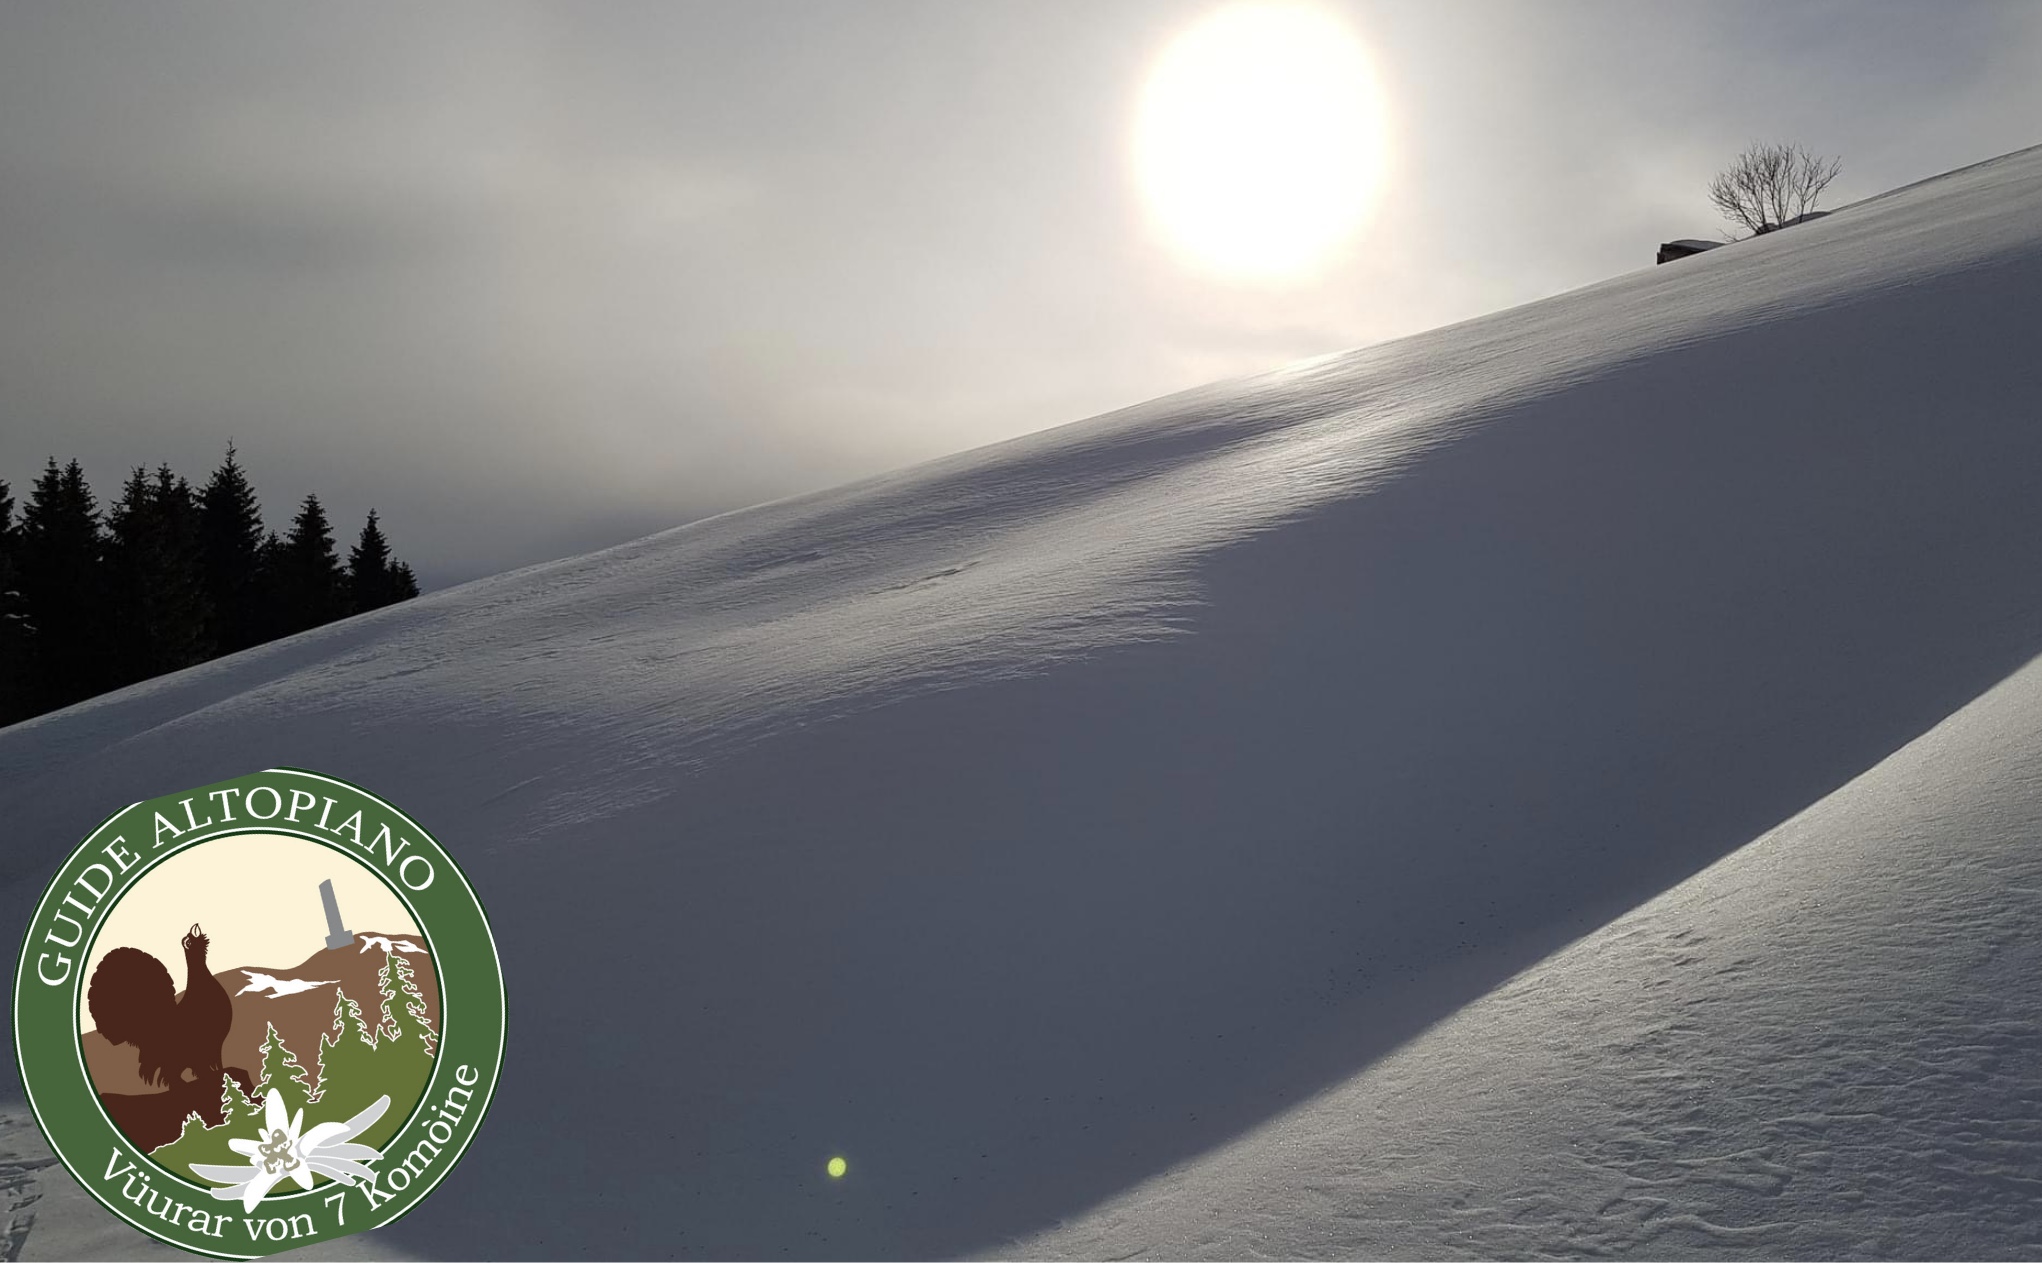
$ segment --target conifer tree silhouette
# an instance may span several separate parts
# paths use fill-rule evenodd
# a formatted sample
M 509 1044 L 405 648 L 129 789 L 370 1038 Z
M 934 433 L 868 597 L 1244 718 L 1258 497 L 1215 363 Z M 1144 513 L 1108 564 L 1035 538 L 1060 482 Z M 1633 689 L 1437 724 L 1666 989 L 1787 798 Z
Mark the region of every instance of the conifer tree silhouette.
M 277 613 L 281 621 L 278 635 L 288 635 L 335 620 L 345 614 L 343 579 L 328 518 L 316 494 L 306 495 L 289 533 L 272 551 L 272 564 L 276 582 Z
M 152 478 L 137 466 L 108 515 L 106 554 L 109 595 L 110 685 L 120 685 L 191 665 L 207 658 L 208 613 L 200 562 L 198 505 L 189 484 L 163 465 Z
M 33 714 L 32 700 L 28 694 L 30 680 L 27 671 L 29 650 L 28 629 L 19 586 L 18 559 L 20 532 L 14 520 L 14 500 L 7 482 L 0 480 L 0 726 Z
M 264 636 L 261 554 L 266 535 L 258 500 L 230 442 L 224 460 L 198 494 L 200 562 L 210 615 L 209 637 L 216 652 L 229 653 L 257 644 Z
M 365 612 L 390 604 L 397 599 L 388 544 L 380 528 L 377 511 L 371 508 L 358 541 L 350 550 L 348 565 L 348 584 L 352 611 Z
M 307 494 L 285 538 L 265 529 L 255 492 L 231 442 L 220 465 L 198 491 L 166 465 L 134 469 L 103 517 L 79 463 L 48 460 L 19 513 L 9 484 L 0 480 L 0 724 L 11 723 L 130 683 L 419 594 L 412 568 L 394 560 L 378 514 L 372 510 L 343 570 L 323 503 Z
M 420 591 L 415 575 L 408 563 L 398 562 L 391 566 L 392 586 L 398 601 L 417 597 Z
M 31 685 L 37 710 L 52 709 L 92 695 L 106 687 L 108 676 L 103 628 L 104 594 L 101 569 L 103 542 L 96 502 L 75 458 L 60 470 L 52 458 L 35 482 L 23 515 L 18 552 L 21 597 L 28 630 Z

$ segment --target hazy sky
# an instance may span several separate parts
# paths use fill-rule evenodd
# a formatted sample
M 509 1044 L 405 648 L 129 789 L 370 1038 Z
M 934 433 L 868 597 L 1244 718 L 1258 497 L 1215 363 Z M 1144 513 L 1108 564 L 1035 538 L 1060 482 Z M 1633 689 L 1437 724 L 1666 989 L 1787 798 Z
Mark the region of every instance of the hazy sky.
M 21 493 L 46 456 L 79 456 L 103 496 L 133 464 L 167 461 L 198 480 L 234 437 L 276 527 L 314 489 L 350 537 L 372 503 L 430 587 L 1094 414 L 1211 379 L 1416 331 L 1647 266 L 1660 239 L 1720 233 L 1703 185 L 1748 140 L 1792 138 L 1845 161 L 1829 205 L 2042 141 L 2042 5 L 1332 3 L 1370 49 L 1388 110 L 1389 173 L 1373 220 L 1350 252 L 1288 285 L 1232 282 L 1186 268 L 1149 223 L 1133 182 L 1129 135 L 1144 77 L 1165 44 L 1215 6 L 1162 0 L 935 0 L 527 5 L 104 4 L 18 0 L 0 7 L 0 473 Z

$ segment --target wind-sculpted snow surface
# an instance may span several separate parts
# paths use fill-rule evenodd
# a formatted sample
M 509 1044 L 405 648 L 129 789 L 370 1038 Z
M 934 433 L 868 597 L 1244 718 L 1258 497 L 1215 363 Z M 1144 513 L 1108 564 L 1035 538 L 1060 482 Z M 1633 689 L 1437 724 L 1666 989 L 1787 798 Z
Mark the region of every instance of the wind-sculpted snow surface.
M 1680 1029 L 1639 1023 L 1564 1059 L 1455 1054 L 1492 1094 L 1612 1093 L 1593 1134 L 1498 1128 L 1397 1133 L 1394 1150 L 1297 1107 L 1397 1068 L 1414 1101 L 1458 1072 L 1450 1057 L 1409 1058 L 1519 993 L 1539 961 L 1697 874 L 1879 763 L 2042 653 L 2042 151 L 2027 151 L 1845 209 L 1816 223 L 1431 334 L 1201 390 L 832 492 L 755 509 L 405 603 L 0 731 L 0 907 L 21 918 L 64 849 L 118 805 L 283 762 L 367 784 L 430 826 L 467 869 L 499 932 L 512 1015 L 506 1077 L 480 1142 L 425 1207 L 385 1232 L 384 1247 L 424 1255 L 947 1256 L 1037 1240 L 1042 1250 L 1495 1252 L 1590 1249 L 1906 1250 L 1937 1214 L 1952 1253 L 2005 1251 L 2032 1227 L 2008 1134 L 1979 1124 L 1978 1084 L 2016 1083 L 2033 1043 L 2014 995 L 1965 972 L 1962 941 L 1881 998 L 1854 975 L 1779 962 L 1812 1026 L 1784 1030 L 1777 993 L 1718 974 L 1710 1030 L 1774 1043 L 1778 1063 L 1812 1074 L 1826 1046 L 1883 1062 L 1744 1131 L 1732 1103 L 1753 1084 L 1693 1077 Z M 1282 1177 L 1324 1196 L 1220 1199 L 1231 1236 L 1189 1237 L 1166 1173 L 1215 1171 L 1286 1126 L 1324 1138 L 1324 1170 Z M 1823 1207 L 1847 1196 L 1872 1116 L 1938 1172 L 1865 1192 L 1855 1235 L 1758 1236 L 1766 1186 Z M 1680 947 L 1648 917 L 1609 975 Z M 1823 899 L 1786 928 L 1874 938 Z M 1402 1203 L 1346 1178 L 1389 1166 L 1412 1174 Z M 1605 1184 L 1549 1173 L 1555 1143 Z M 1680 930 L 1731 939 L 1701 904 Z M 1866 1042 L 1853 1019 L 1920 1033 Z M 1903 886 L 1960 880 L 1931 864 Z
M 1028 1257 L 1565 1257 L 2034 1258 L 2042 1254 L 2042 790 L 2042 664 L 2035 664 L 1834 795 L 1729 858 L 1531 969 L 1316 1101 L 1017 1250 Z

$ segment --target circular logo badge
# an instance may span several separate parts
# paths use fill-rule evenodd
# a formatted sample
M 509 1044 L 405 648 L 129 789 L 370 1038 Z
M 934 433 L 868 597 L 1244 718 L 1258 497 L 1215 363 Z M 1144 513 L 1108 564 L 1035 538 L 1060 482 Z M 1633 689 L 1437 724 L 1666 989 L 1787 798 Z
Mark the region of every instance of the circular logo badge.
M 477 897 L 451 858 L 419 824 L 364 789 L 307 770 L 275 769 L 130 806 L 96 829 L 64 864 L 31 919 L 17 973 L 13 1027 L 22 1080 L 50 1147 L 91 1194 L 136 1228 L 190 1252 L 248 1259 L 381 1226 L 412 1210 L 448 1173 L 477 1132 L 500 1074 L 505 1001 L 495 945 Z

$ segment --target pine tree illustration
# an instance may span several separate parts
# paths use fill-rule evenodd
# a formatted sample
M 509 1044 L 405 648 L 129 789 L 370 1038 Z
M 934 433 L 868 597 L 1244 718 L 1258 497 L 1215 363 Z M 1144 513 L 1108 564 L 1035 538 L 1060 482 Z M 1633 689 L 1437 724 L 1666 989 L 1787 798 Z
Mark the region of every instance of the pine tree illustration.
M 250 1100 L 233 1079 L 223 1076 L 222 1085 L 221 1114 L 224 1126 L 233 1126 L 237 1121 L 253 1119 L 261 1114 L 262 1108 L 259 1102 Z
M 411 966 L 402 956 L 392 953 L 398 982 L 405 997 L 405 1007 L 413 1030 L 417 1032 L 427 1055 L 433 1056 L 438 1037 L 428 1014 L 428 1006 L 416 984 Z
M 167 1169 L 181 1176 L 190 1175 L 190 1164 L 195 1162 L 231 1165 L 243 1160 L 229 1146 L 232 1139 L 248 1137 L 260 1129 L 264 1111 L 260 1101 L 251 1101 L 232 1079 L 223 1079 L 221 1101 L 221 1124 L 208 1128 L 195 1112 L 186 1117 L 180 1137 L 151 1151 L 151 1157 Z
M 266 1100 L 268 1091 L 274 1089 L 281 1095 L 287 1116 L 294 1115 L 307 1104 L 311 1096 L 311 1087 L 304 1069 L 271 1022 L 268 1026 L 262 1050 L 262 1075 L 255 1085 L 257 1096 Z
M 416 985 L 411 967 L 399 952 L 387 952 L 384 965 L 378 975 L 383 1007 L 377 1035 L 378 1042 L 401 1040 L 408 1034 L 416 1036 L 424 1052 L 429 1056 L 433 1054 L 438 1037 L 428 1017 L 427 1005 Z
M 395 974 L 397 953 L 386 951 L 384 962 L 378 973 L 378 986 L 381 1002 L 380 1018 L 374 1036 L 379 1046 L 390 1043 L 402 1038 L 403 1026 L 398 1017 L 397 1000 L 399 989 Z
M 185 1116 L 179 1137 L 167 1145 L 159 1145 L 154 1152 L 161 1153 L 168 1149 L 170 1145 L 183 1144 L 187 1142 L 198 1144 L 208 1129 L 197 1111 L 192 1111 Z
M 356 1072 L 373 1055 L 376 1046 L 374 1036 L 367 1025 L 359 1004 L 337 986 L 333 1025 L 321 1038 L 317 1052 L 318 1074 L 317 1088 L 311 1099 L 315 1102 L 330 1104 L 326 1099 L 333 1092 L 348 1097 L 349 1080 L 359 1076 Z

